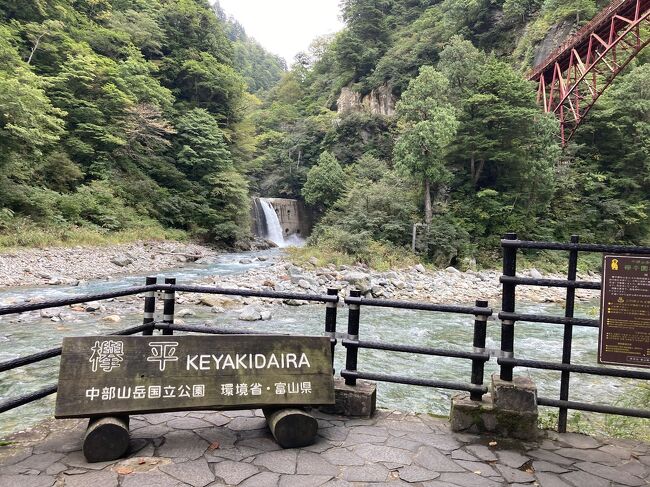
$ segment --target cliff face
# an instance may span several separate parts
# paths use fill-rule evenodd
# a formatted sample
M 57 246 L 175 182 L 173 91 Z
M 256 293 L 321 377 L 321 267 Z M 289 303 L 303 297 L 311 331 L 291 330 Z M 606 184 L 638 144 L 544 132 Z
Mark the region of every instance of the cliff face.
M 575 28 L 574 22 L 565 20 L 553 26 L 548 32 L 544 38 L 535 48 L 533 66 L 536 66 L 540 63 L 556 48 L 572 35 Z
M 340 115 L 348 113 L 366 112 L 376 115 L 389 116 L 393 116 L 395 112 L 396 97 L 393 94 L 389 85 L 385 84 L 373 90 L 367 95 L 362 97 L 361 94 L 354 91 L 348 87 L 342 89 L 337 102 L 337 110 Z

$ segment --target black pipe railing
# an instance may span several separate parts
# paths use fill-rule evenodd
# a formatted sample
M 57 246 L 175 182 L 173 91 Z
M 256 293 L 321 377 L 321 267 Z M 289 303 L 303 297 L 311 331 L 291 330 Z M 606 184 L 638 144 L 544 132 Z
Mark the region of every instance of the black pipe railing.
M 346 348 L 346 369 L 341 372 L 347 383 L 355 384 L 357 378 L 466 391 L 470 392 L 472 399 L 479 401 L 488 388 L 484 386 L 484 364 L 490 357 L 485 351 L 486 329 L 487 318 L 493 313 L 485 301 L 477 301 L 474 307 L 399 301 L 390 301 L 362 298 L 360 292 L 355 289 L 346 300 L 349 307 L 348 334 L 344 344 Z M 0 315 L 43 309 L 140 294 L 144 294 L 143 324 L 111 333 L 110 335 L 132 335 L 140 332 L 144 335 L 152 335 L 155 330 L 171 336 L 175 331 L 180 332 L 210 334 L 261 334 L 261 331 L 174 323 L 175 292 L 229 295 L 278 299 L 290 299 L 325 303 L 325 335 L 330 337 L 333 359 L 336 345 L 338 290 L 331 288 L 324 294 L 314 294 L 222 288 L 209 286 L 180 285 L 172 278 L 167 278 L 164 284 L 158 284 L 156 277 L 147 277 L 145 286 L 137 286 L 117 291 L 83 295 L 70 298 L 50 300 L 41 302 L 0 307 Z M 360 305 L 369 306 L 475 315 L 473 347 L 471 352 L 438 349 L 358 340 Z M 372 348 L 393 351 L 467 359 L 472 361 L 472 371 L 469 383 L 410 378 L 402 376 L 364 373 L 357 370 L 358 348 Z M 0 363 L 0 373 L 60 356 L 61 352 L 61 346 Z M 43 398 L 56 392 L 56 384 L 0 402 L 0 413 Z M 155 321 L 156 292 L 162 292 L 163 308 L 162 322 Z
M 569 401 L 570 373 L 577 373 L 643 380 L 650 380 L 650 373 L 636 370 L 624 370 L 605 367 L 584 366 L 571 364 L 573 326 L 600 328 L 600 320 L 575 318 L 575 289 L 601 290 L 602 282 L 582 281 L 577 280 L 577 266 L 580 252 L 625 254 L 630 255 L 650 255 L 650 247 L 639 247 L 615 245 L 585 244 L 579 242 L 579 237 L 574 235 L 569 243 L 524 241 L 518 240 L 515 233 L 507 233 L 501 242 L 503 250 L 503 275 L 499 278 L 502 285 L 502 310 L 498 316 L 502 323 L 501 356 L 497 361 L 500 367 L 501 380 L 512 381 L 514 367 L 524 367 L 536 369 L 560 371 L 560 400 L 538 397 L 539 405 L 559 408 L 558 425 L 558 432 L 566 432 L 567 422 L 567 413 L 569 409 L 637 417 L 650 417 L 650 411 L 606 405 Z M 515 358 L 514 350 L 515 340 L 515 325 L 517 321 L 537 323 L 563 325 L 563 338 L 562 357 L 560 363 Z M 526 249 L 560 251 L 568 251 L 568 267 L 566 279 L 541 279 L 517 277 L 517 253 L 518 249 Z M 516 298 L 516 287 L 521 285 L 566 288 L 566 300 L 564 317 L 541 314 L 524 314 L 515 312 Z
M 486 301 L 476 301 L 475 307 L 441 305 L 400 301 L 392 301 L 363 298 L 359 290 L 353 290 L 344 302 L 349 305 L 348 324 L 348 338 L 343 340 L 342 344 L 346 349 L 346 367 L 341 373 L 347 386 L 355 386 L 358 379 L 364 379 L 405 384 L 449 389 L 470 392 L 470 398 L 475 401 L 481 401 L 482 397 L 488 390 L 484 383 L 484 365 L 490 358 L 490 354 L 486 353 L 485 346 L 487 330 L 487 319 L 492 313 Z M 421 310 L 462 314 L 470 314 L 475 316 L 473 339 L 473 351 L 469 352 L 418 346 L 372 341 L 359 340 L 361 305 L 375 307 L 389 307 L 398 309 Z M 380 374 L 358 371 L 358 349 L 368 349 L 465 359 L 472 360 L 472 368 L 470 383 L 452 382 L 429 379 L 407 377 L 389 374 Z
M 260 334 L 261 332 L 240 329 L 236 330 L 196 325 L 180 325 L 174 323 L 175 292 L 211 294 L 234 295 L 245 297 L 256 297 L 282 299 L 293 299 L 314 302 L 323 302 L 329 305 L 326 311 L 326 334 L 331 338 L 333 354 L 336 344 L 336 305 L 339 301 L 338 290 L 329 288 L 328 295 L 232 289 L 205 286 L 177 285 L 175 279 L 167 278 L 164 284 L 157 284 L 156 277 L 146 277 L 146 286 L 136 286 L 116 291 L 83 295 L 67 298 L 0 307 L 0 316 L 5 315 L 78 304 L 140 294 L 144 293 L 144 304 L 143 323 L 139 325 L 111 333 L 108 335 L 133 335 L 139 333 L 152 336 L 154 330 L 161 331 L 163 335 L 171 335 L 176 331 L 211 334 Z M 5 361 L 0 363 L 0 372 L 3 372 L 50 359 L 61 355 L 62 347 L 56 347 L 51 349 Z M 57 385 L 51 385 L 39 390 L 0 401 L 0 413 L 19 407 L 51 395 L 57 391 Z M 156 294 L 159 290 L 163 292 L 163 321 L 159 323 L 155 322 Z

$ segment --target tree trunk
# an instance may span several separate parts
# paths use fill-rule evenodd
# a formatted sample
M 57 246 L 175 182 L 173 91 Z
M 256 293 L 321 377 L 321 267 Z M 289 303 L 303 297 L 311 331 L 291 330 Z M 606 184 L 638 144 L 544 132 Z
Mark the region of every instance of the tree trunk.
M 428 178 L 425 178 L 424 183 L 424 202 L 425 224 L 430 225 L 432 221 L 432 206 L 431 197 L 430 182 Z
M 471 156 L 470 165 L 470 169 L 471 181 L 474 182 L 475 180 L 475 160 L 474 155 Z
M 479 165 L 473 177 L 472 181 L 475 188 L 477 186 L 485 164 L 485 161 L 486 160 L 482 159 L 479 161 Z

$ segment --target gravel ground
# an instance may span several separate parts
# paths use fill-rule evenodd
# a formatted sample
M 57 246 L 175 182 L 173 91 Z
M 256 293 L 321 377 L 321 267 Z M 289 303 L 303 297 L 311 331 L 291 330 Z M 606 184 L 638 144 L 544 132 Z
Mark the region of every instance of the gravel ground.
M 0 254 L 0 287 L 56 285 L 61 284 L 72 285 L 81 280 L 97 279 L 126 274 L 142 273 L 175 267 L 181 263 L 216 254 L 214 250 L 201 245 L 169 241 L 162 242 L 147 241 L 128 244 L 100 247 L 87 247 L 26 249 Z

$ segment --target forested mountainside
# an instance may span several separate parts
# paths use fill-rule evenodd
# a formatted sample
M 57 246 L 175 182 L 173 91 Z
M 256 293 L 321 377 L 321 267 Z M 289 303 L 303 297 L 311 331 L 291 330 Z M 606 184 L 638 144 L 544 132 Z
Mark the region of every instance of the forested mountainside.
M 116 232 L 125 232 L 125 238 L 169 234 L 168 229 L 184 230 L 197 237 L 230 245 L 249 236 L 249 191 L 245 168 L 255 146 L 255 131 L 247 117 L 260 101 L 249 93 L 274 86 L 284 71 L 283 61 L 267 53 L 236 24 L 218 16 L 206 0 L 0 0 L 0 230 L 7 244 L 36 244 L 75 238 L 81 232 L 92 238 Z
M 331 38 L 318 39 L 267 98 L 257 117 L 262 136 L 253 187 L 266 195 L 304 197 L 322 216 L 311 240 L 324 249 L 344 251 L 362 258 L 369 253 L 410 245 L 412 223 L 429 222 L 429 259 L 440 265 L 497 250 L 499 237 L 508 230 L 528 238 L 565 240 L 576 232 L 586 241 L 640 243 L 648 241 L 650 173 L 650 80 L 649 49 L 640 55 L 599 101 L 573 143 L 563 152 L 559 144 L 557 120 L 543 113 L 535 101 L 535 86 L 526 80 L 525 72 L 606 5 L 603 1 L 585 0 L 344 0 L 341 4 L 346 29 Z
M 563 239 L 576 232 L 586 241 L 645 243 L 649 238 L 650 132 L 650 52 L 644 51 L 601 99 L 569 148 L 560 149 L 557 122 L 535 104 L 535 88 L 524 73 L 607 3 L 597 0 L 343 0 L 340 7 L 346 28 L 333 36 L 315 39 L 309 51 L 299 54 L 290 70 L 247 35 L 236 21 L 203 0 L 0 0 L 0 243 L 37 245 L 34 228 L 61 241 L 83 232 L 103 234 L 160 235 L 178 232 L 231 246 L 248 238 L 250 195 L 300 198 L 313 208 L 318 223 L 311 241 L 324 250 L 348 253 L 362 260 L 370 253 L 394 252 L 409 245 L 413 223 L 428 223 L 428 259 L 442 266 L 466 257 L 489 256 L 502 232 L 513 230 L 528 238 Z

